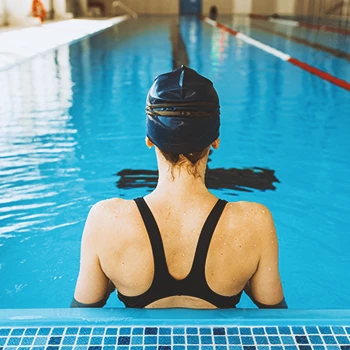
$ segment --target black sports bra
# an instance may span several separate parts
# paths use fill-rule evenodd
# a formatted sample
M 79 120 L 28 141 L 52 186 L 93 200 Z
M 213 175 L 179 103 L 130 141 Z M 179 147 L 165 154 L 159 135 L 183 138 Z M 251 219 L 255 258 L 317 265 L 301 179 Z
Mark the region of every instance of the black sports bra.
M 158 226 L 151 211 L 143 198 L 137 198 L 135 200 L 143 220 L 148 233 L 152 249 L 154 261 L 154 275 L 152 284 L 148 290 L 140 295 L 136 296 L 126 296 L 118 292 L 118 297 L 128 308 L 143 308 L 156 301 L 167 297 L 176 296 L 191 296 L 202 299 L 212 304 L 218 308 L 234 308 L 239 302 L 241 297 L 242 291 L 236 295 L 232 296 L 223 296 L 218 294 L 211 290 L 206 281 L 205 276 L 205 264 L 208 250 L 212 236 L 227 202 L 223 200 L 218 200 L 208 217 L 203 227 L 199 237 L 192 267 L 190 272 L 183 280 L 177 280 L 170 275 L 167 267 L 163 244 Z

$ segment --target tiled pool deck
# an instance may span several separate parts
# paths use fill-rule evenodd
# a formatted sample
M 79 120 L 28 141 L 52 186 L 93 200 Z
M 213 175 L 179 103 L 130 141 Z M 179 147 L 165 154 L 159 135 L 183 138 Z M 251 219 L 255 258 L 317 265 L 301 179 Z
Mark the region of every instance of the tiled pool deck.
M 276 310 L 217 310 L 213 311 L 183 310 L 178 309 L 170 310 L 93 309 L 87 310 L 67 309 L 45 310 L 0 310 L 0 350 L 74 350 L 186 350 L 222 350 L 226 349 L 235 350 L 331 350 L 335 349 L 350 350 L 350 310 L 316 311 Z
M 27 60 L 37 55 L 56 48 L 62 45 L 68 44 L 108 28 L 124 21 L 130 17 L 126 15 L 107 19 L 96 20 L 90 19 L 72 19 L 45 24 L 40 26 L 18 29 L 7 30 L 0 31 L 0 71 L 8 69 L 12 66 Z

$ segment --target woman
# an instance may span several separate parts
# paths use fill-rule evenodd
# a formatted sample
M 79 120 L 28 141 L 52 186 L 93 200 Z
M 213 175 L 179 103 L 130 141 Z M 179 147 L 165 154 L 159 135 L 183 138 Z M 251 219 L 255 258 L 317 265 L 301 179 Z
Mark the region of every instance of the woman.
M 274 224 L 269 210 L 261 204 L 245 202 L 228 203 L 215 197 L 205 186 L 204 177 L 210 147 L 217 149 L 219 145 L 220 108 L 217 94 L 211 82 L 193 70 L 183 66 L 175 71 L 157 76 L 147 96 L 147 130 L 146 145 L 150 148 L 154 147 L 158 162 L 159 180 L 156 188 L 150 195 L 134 200 L 111 199 L 100 202 L 93 206 L 88 216 L 82 239 L 80 273 L 71 307 L 102 307 L 115 286 L 121 301 L 128 307 L 145 308 L 233 308 L 237 305 L 244 289 L 258 307 L 286 307 L 278 269 L 278 247 Z

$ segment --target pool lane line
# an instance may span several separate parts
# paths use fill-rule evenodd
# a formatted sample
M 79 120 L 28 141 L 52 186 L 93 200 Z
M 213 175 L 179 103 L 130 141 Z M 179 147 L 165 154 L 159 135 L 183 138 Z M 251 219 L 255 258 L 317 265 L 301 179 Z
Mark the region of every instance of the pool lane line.
M 323 51 L 331 54 L 339 58 L 345 59 L 349 61 L 350 61 L 350 55 L 346 52 L 323 45 L 319 43 L 314 42 L 295 36 L 285 34 L 278 31 L 273 30 L 273 29 L 258 25 L 254 23 L 251 23 L 250 26 L 258 29 L 287 39 L 313 48 L 317 50 Z
M 345 59 L 349 61 L 350 61 L 350 54 L 346 52 L 323 45 L 319 43 L 314 42 L 295 36 L 285 34 L 270 28 L 265 27 L 251 22 L 250 26 L 266 32 L 272 33 L 273 34 L 287 39 L 291 41 L 294 41 L 298 43 L 306 45 L 315 49 L 323 51 L 331 54 L 339 58 Z
M 201 19 L 205 22 L 213 26 L 223 30 L 231 34 L 237 38 L 247 43 L 263 50 L 273 55 L 302 69 L 325 80 L 346 90 L 350 92 L 350 83 L 344 80 L 338 78 L 330 74 L 310 65 L 295 58 L 294 58 L 287 54 L 263 43 L 249 37 L 244 34 L 226 26 L 223 24 L 215 21 L 201 15 Z
M 331 26 L 312 24 L 308 23 L 299 21 L 294 21 L 290 20 L 292 26 L 302 27 L 319 30 L 331 32 L 340 34 L 349 35 L 350 35 L 350 30 L 343 29 L 339 28 L 329 27 Z M 249 14 L 249 18 L 250 17 L 254 19 L 258 19 L 268 21 L 271 19 L 272 24 L 273 23 L 277 23 L 276 19 L 272 19 L 268 16 L 255 14 L 251 13 L 253 14 Z M 286 24 L 281 21 L 280 24 Z M 286 22 L 289 20 L 285 20 Z M 281 20 L 283 20 L 282 17 Z

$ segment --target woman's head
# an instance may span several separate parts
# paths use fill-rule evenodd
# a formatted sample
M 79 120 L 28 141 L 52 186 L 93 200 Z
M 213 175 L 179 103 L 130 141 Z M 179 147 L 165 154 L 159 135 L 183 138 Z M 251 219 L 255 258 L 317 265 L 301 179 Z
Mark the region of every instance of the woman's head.
M 211 81 L 189 68 L 183 66 L 169 73 L 162 74 L 155 78 L 154 82 L 149 91 L 146 102 L 147 126 L 147 135 L 149 146 L 153 144 L 157 147 L 168 162 L 176 167 L 186 165 L 189 173 L 196 174 L 195 169 L 202 160 L 206 160 L 211 144 L 217 149 L 218 143 L 220 120 L 220 109 L 218 96 Z

